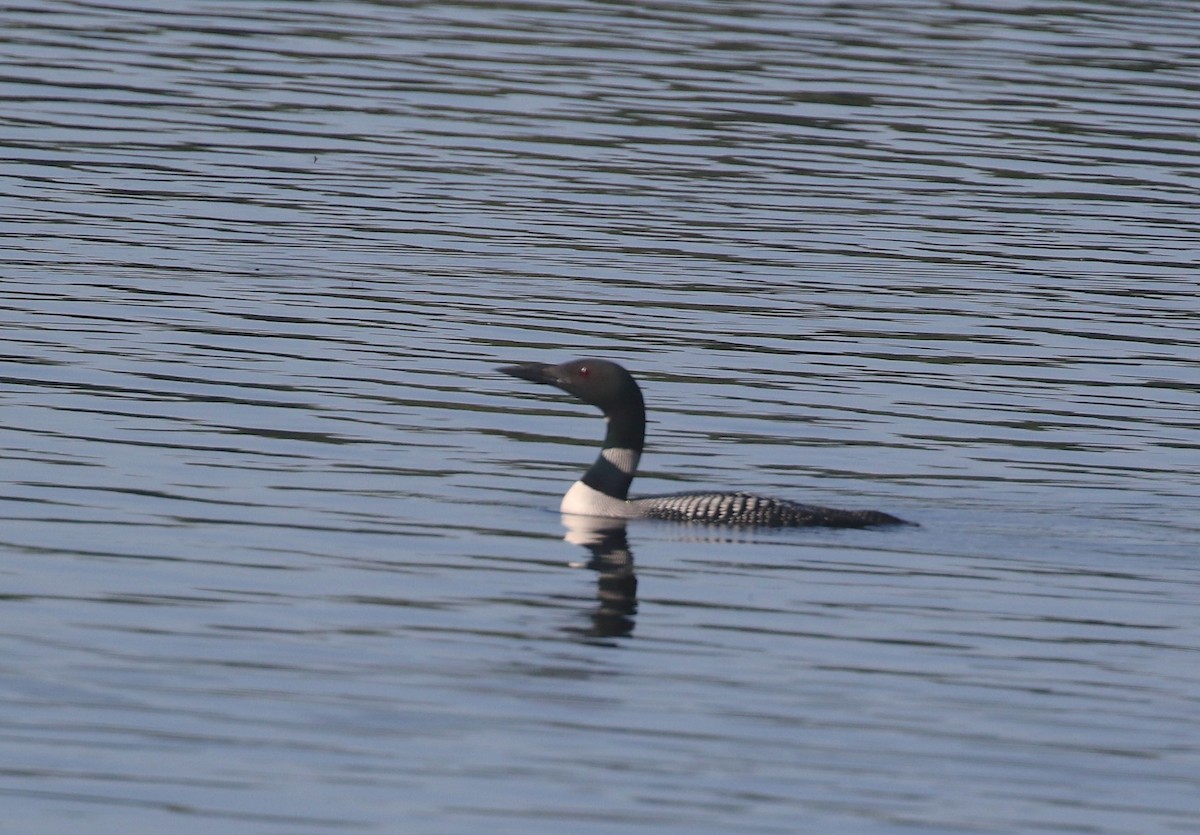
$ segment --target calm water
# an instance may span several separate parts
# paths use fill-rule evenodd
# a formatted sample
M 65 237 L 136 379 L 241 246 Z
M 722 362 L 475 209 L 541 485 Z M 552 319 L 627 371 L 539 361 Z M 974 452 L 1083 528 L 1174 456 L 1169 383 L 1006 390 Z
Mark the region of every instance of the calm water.
M 6 832 L 818 833 L 1185 833 L 1200 830 L 1200 254 L 1199 7 L 1183 2 L 978 3 L 243 3 L 17 2 L 0 10 L 0 282 L 0 795 Z M 608 532 L 563 526 L 557 498 L 594 455 L 603 424 L 589 408 L 494 372 L 501 363 L 582 355 L 620 359 L 641 376 L 653 418 L 640 492 L 731 486 L 836 506 L 880 508 L 922 523 L 909 530 L 738 532 L 644 522 Z

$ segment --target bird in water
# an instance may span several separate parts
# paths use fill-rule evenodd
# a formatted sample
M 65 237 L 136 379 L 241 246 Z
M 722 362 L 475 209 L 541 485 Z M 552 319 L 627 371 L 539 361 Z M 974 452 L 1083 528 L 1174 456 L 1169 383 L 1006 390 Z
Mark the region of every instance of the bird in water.
M 590 469 L 565 493 L 560 508 L 563 513 L 627 519 L 646 518 L 742 526 L 781 527 L 813 526 L 847 528 L 909 524 L 891 514 L 870 510 L 842 510 L 742 492 L 690 492 L 634 498 L 628 496 L 644 446 L 646 417 L 642 393 L 634 377 L 622 366 L 604 359 L 578 359 L 556 365 L 528 363 L 498 368 L 504 373 L 532 382 L 556 386 L 604 412 L 607 428 L 602 450 Z

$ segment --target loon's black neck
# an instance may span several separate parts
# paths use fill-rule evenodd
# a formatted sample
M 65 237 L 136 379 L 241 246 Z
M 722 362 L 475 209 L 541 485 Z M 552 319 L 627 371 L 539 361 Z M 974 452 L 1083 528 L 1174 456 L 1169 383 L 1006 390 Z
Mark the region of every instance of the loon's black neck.
M 529 363 L 501 368 L 504 373 L 533 382 L 555 386 L 600 409 L 608 424 L 602 452 L 581 480 L 585 486 L 618 504 L 626 500 L 643 449 L 646 419 L 643 396 L 637 382 L 627 370 L 613 362 L 599 359 L 580 359 L 557 365 Z
M 605 410 L 607 429 L 602 450 L 596 460 L 582 478 L 582 482 L 593 489 L 619 500 L 626 500 L 644 447 L 645 421 L 644 401 L 636 383 L 621 403 Z

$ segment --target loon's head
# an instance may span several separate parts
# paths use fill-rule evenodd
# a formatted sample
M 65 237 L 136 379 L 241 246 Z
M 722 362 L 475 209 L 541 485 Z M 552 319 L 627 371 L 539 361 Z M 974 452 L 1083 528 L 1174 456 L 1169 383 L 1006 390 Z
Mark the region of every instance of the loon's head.
M 640 411 L 643 407 L 642 395 L 635 379 L 625 368 L 607 359 L 579 359 L 556 365 L 529 363 L 498 368 L 501 372 L 537 383 L 553 385 L 600 409 L 607 415 L 634 410 Z

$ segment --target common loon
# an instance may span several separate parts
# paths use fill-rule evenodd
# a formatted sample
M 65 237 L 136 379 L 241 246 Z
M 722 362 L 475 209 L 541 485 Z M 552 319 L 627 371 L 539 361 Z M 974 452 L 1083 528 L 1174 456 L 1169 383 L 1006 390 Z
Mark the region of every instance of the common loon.
M 622 518 L 648 518 L 748 526 L 780 527 L 813 526 L 852 528 L 908 523 L 882 511 L 833 509 L 742 492 L 715 492 L 681 493 L 631 499 L 627 498 L 643 450 L 646 420 L 643 396 L 635 379 L 623 366 L 603 359 L 579 359 L 556 365 L 529 363 L 498 368 L 504 373 L 536 383 L 553 385 L 602 410 L 608 426 L 601 453 L 585 475 L 566 492 L 560 508 L 563 513 Z

